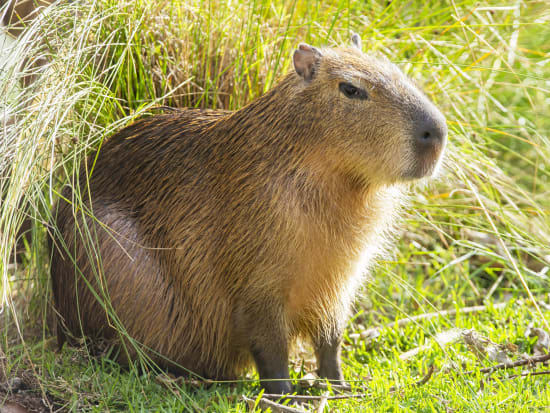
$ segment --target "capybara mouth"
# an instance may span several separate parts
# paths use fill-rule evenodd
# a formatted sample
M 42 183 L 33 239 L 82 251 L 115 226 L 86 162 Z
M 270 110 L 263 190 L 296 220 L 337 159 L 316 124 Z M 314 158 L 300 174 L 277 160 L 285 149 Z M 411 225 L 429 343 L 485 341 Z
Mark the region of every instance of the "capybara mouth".
M 413 180 L 430 177 L 436 175 L 440 168 L 445 150 L 445 141 L 437 147 L 435 147 L 421 155 L 417 155 L 416 159 L 411 168 L 406 171 L 403 175 L 403 180 Z

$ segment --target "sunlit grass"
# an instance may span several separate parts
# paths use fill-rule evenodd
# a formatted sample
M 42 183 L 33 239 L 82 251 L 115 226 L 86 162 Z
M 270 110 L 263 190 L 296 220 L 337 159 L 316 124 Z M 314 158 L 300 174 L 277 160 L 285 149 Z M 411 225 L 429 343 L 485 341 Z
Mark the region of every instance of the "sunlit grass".
M 384 330 L 373 348 L 349 338 L 344 351 L 347 378 L 363 380 L 375 398 L 329 404 L 339 411 L 398 409 L 442 411 L 447 404 L 457 410 L 478 411 L 500 405 L 505 411 L 549 405 L 548 378 L 496 382 L 478 398 L 479 382 L 463 376 L 438 375 L 423 389 L 408 389 L 395 398 L 387 390 L 398 381 L 413 382 L 430 361 L 441 367 L 466 350 L 444 351 L 436 346 L 404 365 L 396 356 L 417 346 L 440 331 L 453 327 L 478 329 L 496 341 L 522 341 L 522 334 L 530 322 L 548 329 L 548 312 L 541 303 L 548 302 L 550 254 L 550 115 L 550 11 L 545 2 L 517 1 L 514 5 L 473 1 L 385 2 L 334 1 L 172 2 L 98 0 L 48 9 L 22 36 L 3 62 L 0 77 L 0 264 L 4 325 L 2 344 L 10 372 L 32 367 L 45 391 L 70 409 L 124 410 L 128 407 L 190 410 L 245 411 L 238 394 L 257 394 L 257 384 L 222 385 L 196 391 L 189 386 L 168 392 L 149 375 L 133 370 L 126 372 L 106 361 L 87 357 L 79 351 L 65 349 L 59 356 L 53 353 L 48 265 L 49 255 L 45 243 L 50 210 L 63 185 L 75 182 L 84 154 L 91 153 L 113 132 L 159 105 L 238 109 L 270 88 L 289 69 L 291 52 L 300 41 L 318 46 L 346 43 L 352 30 L 362 35 L 364 50 L 383 55 L 400 65 L 447 115 L 450 137 L 445 166 L 437 182 L 419 188 L 406 214 L 396 248 L 380 261 L 356 303 L 357 314 L 348 333 L 416 313 L 515 299 L 523 302 L 510 310 L 454 320 L 436 320 L 393 332 Z M 32 230 L 20 263 L 15 262 L 16 236 L 26 217 L 31 219 Z M 36 82 L 22 89 L 21 79 L 37 71 Z M 47 57 L 47 65 L 33 68 L 32 61 L 39 56 Z M 520 397 L 524 393 L 538 394 L 528 402 Z M 84 195 L 77 194 L 73 202 L 78 208 Z M 26 57 L 32 62 L 19 70 Z M 466 370 L 476 367 L 470 359 Z

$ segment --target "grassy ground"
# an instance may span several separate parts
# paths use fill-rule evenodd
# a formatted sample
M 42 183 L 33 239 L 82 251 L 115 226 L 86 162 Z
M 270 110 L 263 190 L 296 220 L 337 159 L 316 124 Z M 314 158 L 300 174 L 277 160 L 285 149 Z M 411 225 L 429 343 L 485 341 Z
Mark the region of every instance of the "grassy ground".
M 324 46 L 347 42 L 352 29 L 362 36 L 365 50 L 384 55 L 401 66 L 419 84 L 447 116 L 451 139 L 443 172 L 437 182 L 418 188 L 406 215 L 396 246 L 373 272 L 357 300 L 344 343 L 344 371 L 359 399 L 329 400 L 326 411 L 544 411 L 550 408 L 550 374 L 516 378 L 526 367 L 482 373 L 480 369 L 497 364 L 505 355 L 514 361 L 536 352 L 537 338 L 528 334 L 538 327 L 549 333 L 550 199 L 550 115 L 550 10 L 544 1 L 412 1 L 408 2 L 312 1 L 139 1 L 126 2 L 98 0 L 49 9 L 20 39 L 19 46 L 7 54 L 0 78 L 0 108 L 3 116 L 0 146 L 0 267 L 2 278 L 2 317 L 0 382 L 20 377 L 25 385 L 10 394 L 4 383 L 0 388 L 1 400 L 22 400 L 22 404 L 44 399 L 48 408 L 79 411 L 247 411 L 242 394 L 255 399 L 260 391 L 252 372 L 239 383 L 209 385 L 173 379 L 138 369 L 123 370 L 105 358 L 92 358 L 82 349 L 65 348 L 57 353 L 52 332 L 45 224 L 60 187 L 72 180 L 83 154 L 94 150 L 105 137 L 160 104 L 237 109 L 266 90 L 290 67 L 291 50 L 301 41 Z M 297 379 L 314 369 L 309 348 L 298 348 L 291 367 Z M 438 310 L 458 310 L 458 315 L 429 318 L 399 326 L 388 322 Z M 17 263 L 14 257 L 16 236 L 26 217 L 31 219 L 31 232 Z M 21 89 L 21 76 L 41 72 L 32 85 Z M 473 331 L 491 341 L 475 340 L 478 350 L 466 344 Z M 460 310 L 476 305 L 486 305 L 481 311 L 461 315 Z M 432 366 L 435 371 L 426 383 L 414 385 Z M 39 68 L 31 63 L 40 54 L 50 62 Z M 320 390 L 302 388 L 300 394 L 322 394 Z M 372 335 L 365 332 L 372 326 L 385 326 Z M 22 74 L 19 66 L 27 56 L 30 60 Z M 500 359 L 490 356 L 500 349 Z

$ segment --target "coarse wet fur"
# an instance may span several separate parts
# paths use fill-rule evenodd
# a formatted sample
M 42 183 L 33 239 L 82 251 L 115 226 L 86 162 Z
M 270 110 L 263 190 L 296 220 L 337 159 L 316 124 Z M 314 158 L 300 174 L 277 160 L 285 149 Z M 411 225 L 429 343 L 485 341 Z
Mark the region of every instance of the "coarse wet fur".
M 293 55 L 294 70 L 266 94 L 236 112 L 186 109 L 139 120 L 105 141 L 92 168 L 95 153 L 82 168 L 78 185 L 83 199 L 83 209 L 60 199 L 51 225 L 59 231 L 51 242 L 53 250 L 51 270 L 60 344 L 67 339 L 83 336 L 118 343 L 117 320 L 160 366 L 181 372 L 188 370 L 214 379 L 234 379 L 254 361 L 265 389 L 273 394 L 291 391 L 288 368 L 289 349 L 297 336 L 311 339 L 317 355 L 320 376 L 339 384 L 343 380 L 340 358 L 340 341 L 354 295 L 365 271 L 380 250 L 402 202 L 402 184 L 432 174 L 440 161 L 447 134 L 445 119 L 437 109 L 392 63 L 362 54 L 357 36 L 350 48 L 318 49 L 302 43 Z M 117 318 L 109 317 L 95 295 L 106 297 Z M 65 200 L 73 199 L 73 191 L 67 187 L 63 193 Z M 127 357 L 136 357 L 131 345 L 127 346 Z M 93 242 L 85 242 L 87 230 Z

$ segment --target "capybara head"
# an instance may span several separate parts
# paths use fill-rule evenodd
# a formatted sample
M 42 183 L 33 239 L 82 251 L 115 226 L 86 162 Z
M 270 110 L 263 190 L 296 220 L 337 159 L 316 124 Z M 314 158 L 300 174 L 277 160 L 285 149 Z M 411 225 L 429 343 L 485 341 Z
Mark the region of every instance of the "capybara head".
M 296 99 L 300 101 L 303 113 L 317 112 L 318 131 L 324 135 L 322 142 L 327 157 L 334 157 L 334 161 L 359 180 L 371 183 L 387 184 L 429 176 L 435 171 L 446 143 L 447 128 L 444 116 L 416 86 L 392 62 L 367 55 L 360 50 L 360 42 L 354 35 L 352 47 L 333 49 L 320 49 L 301 43 L 294 54 L 293 63 L 299 79 L 296 84 Z

